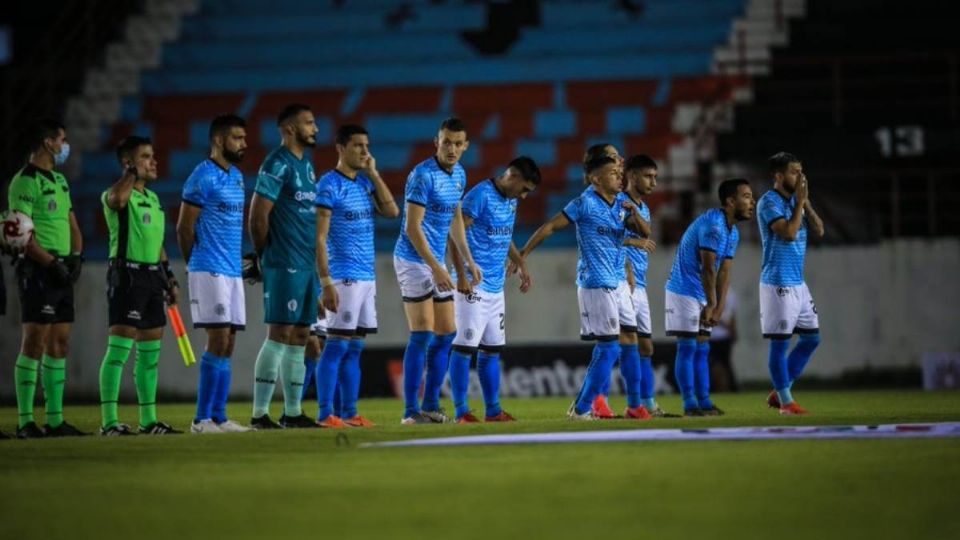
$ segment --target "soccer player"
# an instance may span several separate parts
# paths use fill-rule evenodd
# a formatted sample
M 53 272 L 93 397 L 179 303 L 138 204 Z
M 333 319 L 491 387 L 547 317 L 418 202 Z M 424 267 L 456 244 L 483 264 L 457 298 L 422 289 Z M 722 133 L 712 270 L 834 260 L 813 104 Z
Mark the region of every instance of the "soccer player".
M 505 344 L 505 306 L 503 290 L 508 256 L 517 267 L 521 281 L 520 291 L 526 294 L 532 283 L 525 264 L 512 240 L 517 211 L 518 199 L 525 199 L 540 183 L 540 170 L 531 158 L 523 156 L 511 161 L 505 172 L 495 178 L 482 181 L 467 193 L 462 203 L 463 220 L 470 249 L 483 273 L 483 280 L 474 292 L 470 286 L 469 271 L 463 268 L 462 260 L 453 248 L 452 257 L 456 271 L 457 289 L 454 301 L 457 333 L 450 362 L 450 380 L 458 423 L 476 423 L 480 420 L 470 411 L 467 394 L 469 383 L 470 363 L 477 352 L 477 366 L 485 404 L 485 422 L 514 421 L 513 417 L 501 409 L 499 401 L 500 365 L 500 353 Z
M 622 192 L 622 168 L 614 157 L 604 155 L 589 160 L 584 168 L 591 185 L 581 195 L 566 205 L 564 209 L 535 232 L 521 251 L 524 260 L 543 240 L 572 223 L 576 224 L 579 259 L 577 269 L 578 303 L 581 316 L 581 339 L 597 341 L 581 391 L 568 412 L 569 418 L 577 420 L 593 420 L 592 403 L 601 390 L 620 352 L 618 341 L 622 330 L 635 332 L 636 317 L 628 293 L 620 290 L 626 287 L 620 276 L 624 265 L 623 244 L 626 227 L 639 233 L 641 229 L 636 208 Z M 648 418 L 649 414 L 640 403 L 628 404 L 625 417 L 638 419 Z M 639 394 L 637 377 L 627 372 L 625 376 L 628 396 Z M 632 369 L 631 365 L 625 362 L 622 369 Z
M 251 431 L 249 427 L 228 419 L 226 409 L 232 376 L 231 361 L 237 332 L 245 328 L 245 296 L 241 270 L 243 222 L 245 195 L 243 176 L 237 165 L 242 161 L 246 147 L 246 124 L 242 118 L 230 114 L 218 116 L 212 122 L 209 130 L 210 156 L 196 167 L 184 184 L 177 228 L 178 243 L 188 266 L 188 283 L 191 300 L 191 317 L 195 328 L 203 328 L 207 336 L 206 348 L 200 360 L 196 413 L 190 429 L 193 434 Z
M 469 146 L 465 125 L 458 118 L 448 118 L 441 125 L 435 141 L 436 155 L 417 165 L 408 176 L 405 188 L 405 208 L 401 230 L 394 252 L 394 266 L 404 303 L 405 314 L 411 334 L 404 355 L 404 392 L 405 408 L 402 420 L 403 425 L 442 423 L 450 420 L 441 408 L 439 402 L 440 388 L 446 376 L 451 345 L 455 337 L 453 295 L 454 283 L 444 265 L 448 234 L 469 268 L 472 278 L 471 287 L 482 282 L 482 273 L 475 263 L 466 240 L 460 205 L 460 200 L 466 184 L 466 173 L 458 161 Z M 422 407 L 418 395 L 425 364 L 427 370 Z
M 249 231 L 263 277 L 265 321 L 268 325 L 268 334 L 255 363 L 254 401 L 251 425 L 259 429 L 275 429 L 283 427 L 304 428 L 316 427 L 315 421 L 303 413 L 301 407 L 302 389 L 305 371 L 304 356 L 310 325 L 314 324 L 318 315 L 316 292 L 319 286 L 315 267 L 316 247 L 315 172 L 307 151 L 315 146 L 317 129 L 313 114 L 307 105 L 290 103 L 279 113 L 277 121 L 283 143 L 267 156 L 260 168 L 252 201 L 249 219 Z M 281 378 L 284 400 L 284 412 L 278 424 L 269 417 L 269 407 L 279 372 Z
M 16 269 L 18 290 L 21 303 L 22 341 L 14 372 L 19 418 L 16 436 L 21 439 L 87 435 L 63 420 L 63 398 L 66 379 L 66 357 L 68 353 L 71 326 L 74 319 L 74 286 L 81 272 L 83 242 L 73 209 L 67 180 L 56 168 L 67 160 L 70 150 L 64 126 L 56 120 L 44 119 L 32 127 L 29 162 L 12 179 L 8 193 L 9 211 L 19 211 L 32 218 L 35 228 L 35 238 L 20 256 Z M 42 430 L 35 422 L 33 407 L 38 374 L 44 389 L 46 424 Z
M 316 425 L 330 428 L 374 426 L 372 422 L 358 414 L 357 407 L 361 373 L 359 362 L 367 335 L 377 332 L 374 231 L 374 212 L 389 219 L 399 216 L 399 209 L 391 193 L 376 169 L 376 160 L 370 152 L 368 132 L 361 126 L 349 124 L 339 127 L 336 136 L 337 164 L 335 169 L 323 175 L 316 186 L 316 219 L 317 271 L 321 285 L 322 306 L 326 312 L 326 327 L 327 337 L 316 372 L 318 399 L 320 405 Z M 334 394 L 339 380 L 342 418 L 334 414 Z
M 129 425 L 118 422 L 118 401 L 123 368 L 135 343 L 137 348 L 134 375 L 139 407 L 139 433 L 153 435 L 178 434 L 182 432 L 157 419 L 156 397 L 163 328 L 166 324 L 165 303 L 175 305 L 178 298 L 178 284 L 171 270 L 163 245 L 165 229 L 165 214 L 158 197 L 146 185 L 157 180 L 157 164 L 151 139 L 131 135 L 119 143 L 116 150 L 118 161 L 124 172 L 120 179 L 101 195 L 104 215 L 109 231 L 109 265 L 107 279 L 108 315 L 109 325 L 107 350 L 100 367 L 99 377 L 102 419 L 100 433 L 105 436 L 135 435 Z
M 734 257 L 739 241 L 737 222 L 751 219 L 756 206 L 748 180 L 736 178 L 726 180 L 720 184 L 718 192 L 721 205 L 703 213 L 687 228 L 676 252 L 669 280 L 666 284 L 665 313 L 666 335 L 677 337 L 675 376 L 683 397 L 684 415 L 689 416 L 712 416 L 724 414 L 711 400 L 709 394 L 709 342 L 710 328 L 715 325 L 723 311 Z
M 769 158 L 770 171 L 774 179 L 774 188 L 763 195 L 758 202 L 758 219 L 763 249 L 762 268 L 759 289 L 761 323 L 763 337 L 769 339 L 769 369 L 774 388 L 768 399 L 768 405 L 779 409 L 780 415 L 794 415 L 807 413 L 791 396 L 791 387 L 811 358 L 820 341 L 818 313 L 809 290 L 804 280 L 803 268 L 809 228 L 818 238 L 824 235 L 823 223 L 809 200 L 809 187 L 800 160 L 792 154 L 780 152 Z M 787 352 L 793 333 L 799 334 L 798 342 L 788 356 Z

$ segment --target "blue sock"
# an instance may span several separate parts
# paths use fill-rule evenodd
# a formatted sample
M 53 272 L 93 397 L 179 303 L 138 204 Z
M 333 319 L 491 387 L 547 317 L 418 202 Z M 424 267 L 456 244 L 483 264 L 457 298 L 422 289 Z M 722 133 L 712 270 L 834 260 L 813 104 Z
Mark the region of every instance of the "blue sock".
M 600 394 L 604 396 L 609 396 L 611 383 L 613 376 L 613 368 L 616 366 L 612 366 L 611 372 L 606 375 L 608 376 L 604 379 L 600 389 Z M 622 363 L 622 351 L 617 359 Z
M 654 398 L 655 386 L 655 376 L 651 357 L 640 356 L 641 385 L 641 399 L 645 407 L 651 411 L 656 408 L 656 403 Z
M 782 405 L 788 404 L 792 401 L 792 397 L 789 392 L 789 385 L 790 383 L 787 366 L 787 352 L 790 343 L 789 339 L 771 339 L 769 343 L 769 348 L 768 367 L 772 382 Z
M 695 391 L 700 409 L 710 409 L 715 407 L 710 398 L 710 374 L 709 355 L 710 345 L 708 341 L 705 341 L 697 343 L 694 365 Z
M 485 416 L 490 417 L 499 415 L 502 411 L 499 401 L 499 391 L 501 374 L 500 371 L 500 357 L 499 353 L 490 353 L 480 350 L 477 356 L 477 368 L 485 404 Z
M 599 362 L 598 357 L 599 359 L 600 350 L 595 346 L 592 350 L 591 359 L 588 365 L 587 370 L 587 374 L 589 374 L 593 366 Z M 575 404 L 580 402 L 583 395 L 586 391 L 587 383 L 587 376 L 585 375 L 574 401 Z
M 421 410 L 434 411 L 439 410 L 440 391 L 447 374 L 450 358 L 450 352 L 455 333 L 441 335 L 435 335 L 427 348 L 426 361 L 426 375 L 424 387 L 424 395 Z
M 426 331 L 412 331 L 403 357 L 404 379 L 404 396 L 405 406 L 404 419 L 420 412 L 419 401 L 419 394 L 426 358 L 426 352 L 428 345 L 432 338 L 434 332 Z
M 642 377 L 639 352 L 637 344 L 620 344 L 620 372 L 623 378 L 625 385 L 625 390 L 627 397 L 627 405 L 630 409 L 641 405 L 641 395 Z
M 582 391 L 576 405 L 577 414 L 583 414 L 591 410 L 592 402 L 599 393 L 602 387 L 605 378 L 609 378 L 611 370 L 619 355 L 620 350 L 619 343 L 615 341 L 598 342 L 595 346 L 596 355 L 588 368 Z
M 342 373 L 343 367 L 343 363 L 341 363 L 341 374 L 338 374 L 338 381 L 335 387 L 333 397 L 333 405 L 334 415 L 343 418 L 343 397 L 341 391 L 341 385 L 339 381 Z
M 684 411 L 699 408 L 699 404 L 694 391 L 694 358 L 696 354 L 697 343 L 695 339 L 691 338 L 682 338 L 677 340 L 677 353 L 675 363 L 675 377 L 683 399 Z
M 360 358 L 366 342 L 362 339 L 354 339 L 349 342 L 346 354 L 342 360 L 339 372 L 339 401 L 334 391 L 333 403 L 340 402 L 339 415 L 343 418 L 352 418 L 358 415 L 357 403 L 359 396 L 361 377 Z M 334 404 L 334 412 L 336 413 L 338 408 Z
M 195 422 L 212 418 L 212 413 L 213 403 L 218 377 L 219 379 L 219 358 L 208 352 L 204 352 L 201 358 L 199 373 L 196 415 Z
M 813 353 L 820 343 L 820 336 L 818 332 L 813 334 L 799 334 L 798 341 L 789 355 L 787 359 L 787 368 L 790 386 L 799 378 L 811 358 Z
M 340 365 L 348 350 L 348 340 L 338 337 L 331 336 L 327 340 L 319 361 L 316 381 L 320 404 L 317 420 L 322 420 L 333 414 L 333 395 L 337 382 Z
M 449 370 L 450 381 L 453 399 L 456 412 L 456 418 L 460 418 L 469 412 L 468 394 L 470 374 L 470 367 L 472 356 L 470 352 L 455 349 L 451 355 Z
M 315 380 L 316 370 L 318 362 L 318 358 L 305 357 L 304 362 L 306 368 L 302 392 L 301 400 L 305 398 L 310 387 Z
M 226 406 L 228 400 L 232 376 L 231 358 L 227 357 L 220 357 L 217 383 L 214 393 L 212 412 L 212 419 L 218 423 L 222 423 L 227 421 Z

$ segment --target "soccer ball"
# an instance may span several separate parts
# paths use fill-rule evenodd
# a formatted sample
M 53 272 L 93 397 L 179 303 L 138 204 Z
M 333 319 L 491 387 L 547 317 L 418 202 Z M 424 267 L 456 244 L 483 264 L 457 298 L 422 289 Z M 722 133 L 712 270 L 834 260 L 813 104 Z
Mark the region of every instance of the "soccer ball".
M 18 211 L 12 211 L 3 216 L 2 226 L 4 242 L 11 247 L 18 249 L 24 249 L 34 236 L 34 223 L 30 217 Z

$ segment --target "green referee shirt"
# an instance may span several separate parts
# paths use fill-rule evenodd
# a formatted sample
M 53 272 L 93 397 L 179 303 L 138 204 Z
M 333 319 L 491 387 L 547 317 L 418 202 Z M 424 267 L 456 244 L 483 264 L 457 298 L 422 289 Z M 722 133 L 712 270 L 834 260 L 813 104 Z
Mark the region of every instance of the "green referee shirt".
M 69 187 L 65 177 L 57 171 L 47 171 L 32 165 L 27 165 L 16 174 L 11 182 L 8 194 L 8 203 L 10 211 L 18 211 L 30 216 L 34 223 L 36 239 L 39 245 L 52 254 L 60 256 L 70 256 L 71 244 L 70 213 L 72 209 Z
M 125 208 L 114 210 L 107 205 L 108 190 L 102 193 L 101 198 L 104 214 L 109 230 L 109 258 L 118 258 L 133 262 L 155 264 L 160 261 L 165 229 L 165 215 L 156 194 L 145 187 L 143 192 L 134 189 Z

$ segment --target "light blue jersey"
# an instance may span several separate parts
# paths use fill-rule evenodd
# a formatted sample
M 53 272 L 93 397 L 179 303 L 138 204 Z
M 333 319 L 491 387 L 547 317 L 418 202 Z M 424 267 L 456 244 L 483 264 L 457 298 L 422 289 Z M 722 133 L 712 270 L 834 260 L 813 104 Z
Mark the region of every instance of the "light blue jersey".
M 195 227 L 195 240 L 188 266 L 189 272 L 206 272 L 231 277 L 241 277 L 242 240 L 245 195 L 242 172 L 232 165 L 227 171 L 208 158 L 200 163 L 186 180 L 182 192 L 182 200 L 186 203 L 201 209 Z
M 627 257 L 631 264 L 635 280 L 636 286 L 646 288 L 646 276 L 648 265 L 648 252 L 642 249 L 630 246 L 626 246 L 624 250 Z M 633 203 L 638 209 L 638 213 L 647 223 L 651 223 L 651 215 L 649 207 L 641 201 L 637 201 L 627 195 L 629 201 Z M 627 238 L 642 239 L 642 236 L 629 229 L 627 229 L 625 234 Z
M 331 278 L 339 280 L 375 281 L 374 214 L 375 209 L 371 195 L 375 189 L 372 181 L 363 174 L 358 174 L 353 180 L 336 170 L 332 170 L 323 175 L 318 182 L 316 187 L 317 197 L 314 205 L 320 208 L 326 208 L 332 212 L 327 240 L 327 251 Z
M 723 259 L 733 259 L 739 242 L 739 233 L 736 226 L 727 227 L 725 214 L 720 208 L 713 208 L 703 213 L 687 228 L 677 249 L 669 279 L 666 284 L 666 289 L 676 294 L 697 298 L 702 304 L 707 302 L 701 279 L 702 268 L 700 250 L 707 250 L 716 253 L 716 270 L 720 269 Z
M 454 166 L 453 172 L 449 173 L 441 167 L 434 156 L 417 165 L 408 176 L 405 188 L 405 203 L 418 205 L 425 207 L 425 214 L 422 223 L 422 229 L 432 253 L 436 260 L 443 264 L 450 226 L 466 185 L 466 172 L 459 163 Z M 406 233 L 406 224 L 407 216 L 405 212 L 401 226 L 400 235 L 393 254 L 398 258 L 410 262 L 421 263 L 425 262 L 415 249 Z
M 806 218 L 804 218 L 794 240 L 789 242 L 772 231 L 771 225 L 780 219 L 791 220 L 796 203 L 796 198 L 785 199 L 777 190 L 771 189 L 758 200 L 758 224 L 760 228 L 763 253 L 762 260 L 761 283 L 771 285 L 789 287 L 801 285 L 804 281 L 803 271 L 808 232 Z
M 622 205 L 628 200 L 625 194 L 619 192 L 612 203 L 608 203 L 590 186 L 581 195 L 566 205 L 562 211 L 568 220 L 576 224 L 578 249 L 577 285 L 582 288 L 604 288 L 615 289 L 624 278 L 625 259 L 623 241 L 625 234 L 625 221 L 629 212 Z
M 316 222 L 314 201 L 316 197 L 316 176 L 309 155 L 305 154 L 302 159 L 298 159 L 286 148 L 282 146 L 269 153 L 258 172 L 255 193 L 272 201 L 274 205 L 269 218 L 270 224 L 267 244 L 261 262 L 266 267 L 306 270 L 315 268 L 315 252 Z
M 491 178 L 478 184 L 467 193 L 462 202 L 462 213 L 474 220 L 466 232 L 467 241 L 476 263 L 483 274 L 483 279 L 478 288 L 489 293 L 498 293 L 503 290 L 506 270 L 506 260 L 512 240 L 518 201 L 504 196 Z

